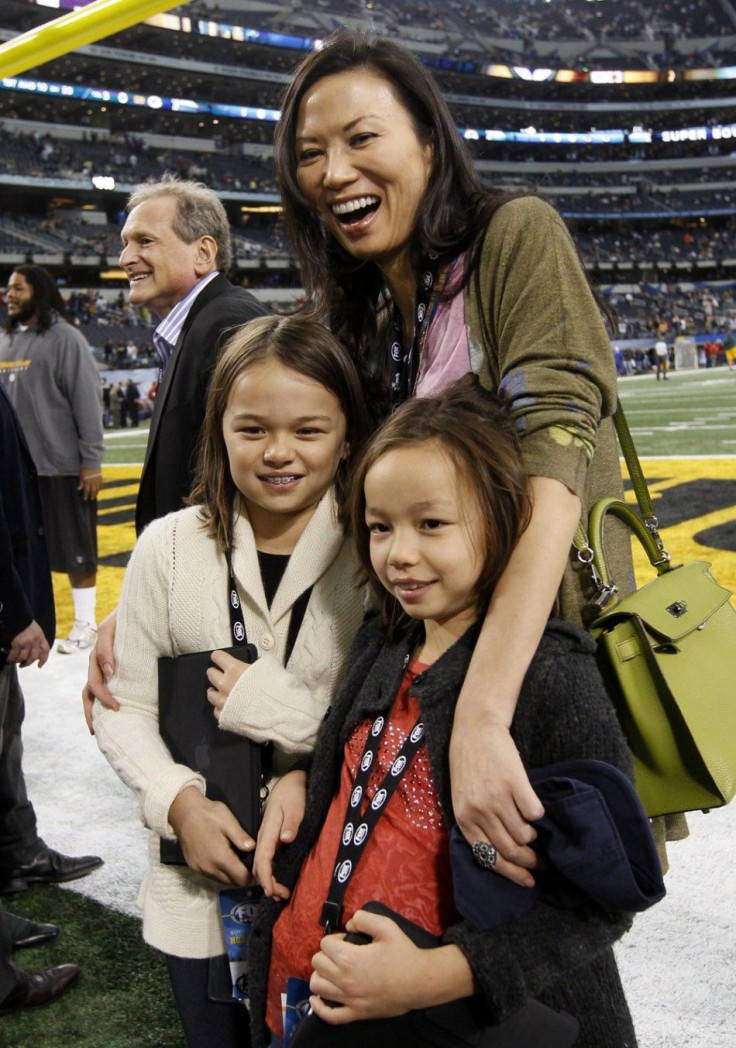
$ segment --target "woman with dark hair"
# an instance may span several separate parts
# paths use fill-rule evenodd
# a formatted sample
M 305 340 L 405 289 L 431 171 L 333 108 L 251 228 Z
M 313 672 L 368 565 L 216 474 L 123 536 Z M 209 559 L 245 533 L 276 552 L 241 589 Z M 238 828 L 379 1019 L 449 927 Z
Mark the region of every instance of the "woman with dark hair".
M 532 821 L 543 812 L 508 733 L 521 685 L 552 608 L 570 622 L 579 623 L 594 594 L 590 577 L 571 552 L 576 526 L 598 497 L 623 491 L 612 415 L 617 401 L 614 358 L 599 309 L 566 226 L 556 211 L 537 197 L 490 192 L 483 189 L 431 73 L 400 45 L 341 29 L 301 63 L 286 91 L 275 141 L 275 160 L 287 225 L 299 258 L 308 301 L 372 377 L 371 399 L 383 395 L 392 411 L 406 398 L 430 396 L 469 370 L 507 402 L 520 435 L 533 507 L 532 518 L 494 592 L 457 706 L 450 752 L 455 815 L 469 842 L 489 841 L 497 851 L 496 870 L 521 884 L 532 884 Z M 606 548 L 618 587 L 629 587 L 632 575 L 629 545 L 622 529 L 611 528 Z

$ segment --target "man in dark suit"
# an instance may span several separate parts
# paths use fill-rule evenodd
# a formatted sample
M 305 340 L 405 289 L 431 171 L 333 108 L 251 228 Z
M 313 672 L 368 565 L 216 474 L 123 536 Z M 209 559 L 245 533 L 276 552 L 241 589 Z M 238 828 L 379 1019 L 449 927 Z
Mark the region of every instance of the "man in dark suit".
M 225 277 L 231 261 L 231 238 L 226 212 L 216 195 L 202 184 L 166 176 L 161 181 L 139 185 L 126 203 L 127 218 L 121 233 L 123 245 L 120 261 L 130 281 L 129 303 L 148 307 L 161 318 L 153 336 L 162 369 L 155 402 L 136 510 L 136 528 L 138 535 L 151 520 L 181 508 L 192 486 L 198 436 L 203 422 L 209 381 L 220 350 L 233 330 L 269 311 L 245 289 L 233 286 Z M 100 625 L 96 650 L 91 657 L 88 683 L 84 691 L 85 715 L 91 731 L 91 706 L 95 697 L 113 709 L 118 706 L 103 681 L 113 668 L 114 614 Z
M 161 359 L 162 373 L 155 403 L 136 511 L 136 526 L 138 534 L 151 520 L 181 508 L 191 488 L 197 440 L 203 419 L 209 380 L 219 352 L 231 331 L 268 311 L 247 290 L 233 286 L 225 277 L 231 261 L 230 229 L 225 211 L 216 195 L 201 184 L 166 177 L 158 182 L 141 184 L 130 197 L 126 208 L 128 216 L 121 233 L 123 244 L 120 262 L 129 277 L 131 305 L 146 306 L 162 318 L 152 338 Z
M 17 666 L 44 665 L 55 635 L 55 618 L 51 577 L 45 543 L 41 505 L 33 460 L 11 402 L 0 385 L 0 894 L 22 891 L 31 884 L 63 881 L 86 875 L 103 862 L 95 856 L 76 858 L 65 856 L 48 847 L 38 835 L 34 810 L 27 796 L 21 763 L 22 759 L 21 727 L 25 710 L 18 680 Z M 59 932 L 57 926 L 37 924 L 6 912 L 0 903 L 0 1015 L 47 1003 L 65 991 L 80 974 L 77 965 L 59 965 L 29 976 L 19 971 L 9 958 L 11 949 L 39 944 L 54 938 Z

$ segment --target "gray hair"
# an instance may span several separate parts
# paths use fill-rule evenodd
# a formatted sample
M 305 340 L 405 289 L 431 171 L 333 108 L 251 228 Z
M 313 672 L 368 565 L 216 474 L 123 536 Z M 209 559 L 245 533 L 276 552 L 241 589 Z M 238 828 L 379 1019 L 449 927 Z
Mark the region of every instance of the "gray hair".
M 182 180 L 173 175 L 167 173 L 161 179 L 148 181 L 137 186 L 128 199 L 125 208 L 126 213 L 146 201 L 160 197 L 173 197 L 176 201 L 176 212 L 173 224 L 173 230 L 182 242 L 189 244 L 203 236 L 210 236 L 215 240 L 217 251 L 216 266 L 224 275 L 229 270 L 232 258 L 230 226 L 224 206 L 214 192 L 202 183 L 190 180 Z

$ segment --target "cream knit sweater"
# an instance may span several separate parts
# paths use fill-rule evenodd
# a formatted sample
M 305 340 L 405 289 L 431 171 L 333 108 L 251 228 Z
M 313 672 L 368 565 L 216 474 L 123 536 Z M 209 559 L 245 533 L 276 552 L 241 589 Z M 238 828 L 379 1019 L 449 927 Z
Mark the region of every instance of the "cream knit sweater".
M 224 952 L 216 882 L 183 867 L 165 866 L 159 863 L 159 836 L 173 836 L 167 813 L 178 792 L 192 784 L 204 792 L 204 781 L 196 772 L 174 762 L 158 733 L 157 658 L 230 645 L 226 560 L 213 541 L 202 529 L 198 508 L 192 507 L 152 522 L 137 542 L 123 581 L 115 641 L 116 672 L 109 686 L 121 704 L 118 712 L 96 705 L 94 725 L 98 745 L 118 775 L 138 796 L 144 824 L 150 829 L 149 868 L 138 899 L 143 911 L 143 936 L 149 944 L 174 956 L 199 958 Z M 269 611 L 263 591 L 253 531 L 245 515 L 235 522 L 233 563 L 249 641 L 258 647 L 259 659 L 242 675 L 223 709 L 220 726 L 275 745 L 275 771 L 282 774 L 294 754 L 312 750 L 325 710 L 334 697 L 344 669 L 348 648 L 364 616 L 364 600 L 356 581 L 356 564 L 351 544 L 338 525 L 331 492 L 323 498 L 297 544 Z M 292 604 L 312 584 L 313 589 L 287 669 L 282 665 Z

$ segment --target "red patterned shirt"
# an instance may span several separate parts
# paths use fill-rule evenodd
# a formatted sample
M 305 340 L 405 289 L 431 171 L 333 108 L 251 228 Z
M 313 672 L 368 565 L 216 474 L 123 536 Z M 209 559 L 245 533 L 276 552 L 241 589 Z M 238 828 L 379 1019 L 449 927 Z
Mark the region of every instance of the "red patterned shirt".
M 385 808 L 363 850 L 344 897 L 344 923 L 367 901 L 377 900 L 436 935 L 458 918 L 454 909 L 449 853 L 449 838 L 434 785 L 426 745 L 422 744 Z M 312 959 L 325 932 L 319 920 L 328 892 L 350 797 L 372 721 L 361 721 L 345 745 L 339 788 L 331 803 L 323 829 L 305 861 L 290 900 L 274 926 L 269 978 L 267 1022 L 271 1031 L 282 1037 L 281 995 L 285 993 L 288 976 L 310 979 Z M 417 700 L 406 694 L 415 676 L 428 668 L 414 659 L 409 664 L 389 716 L 363 804 L 365 810 L 420 715 Z

